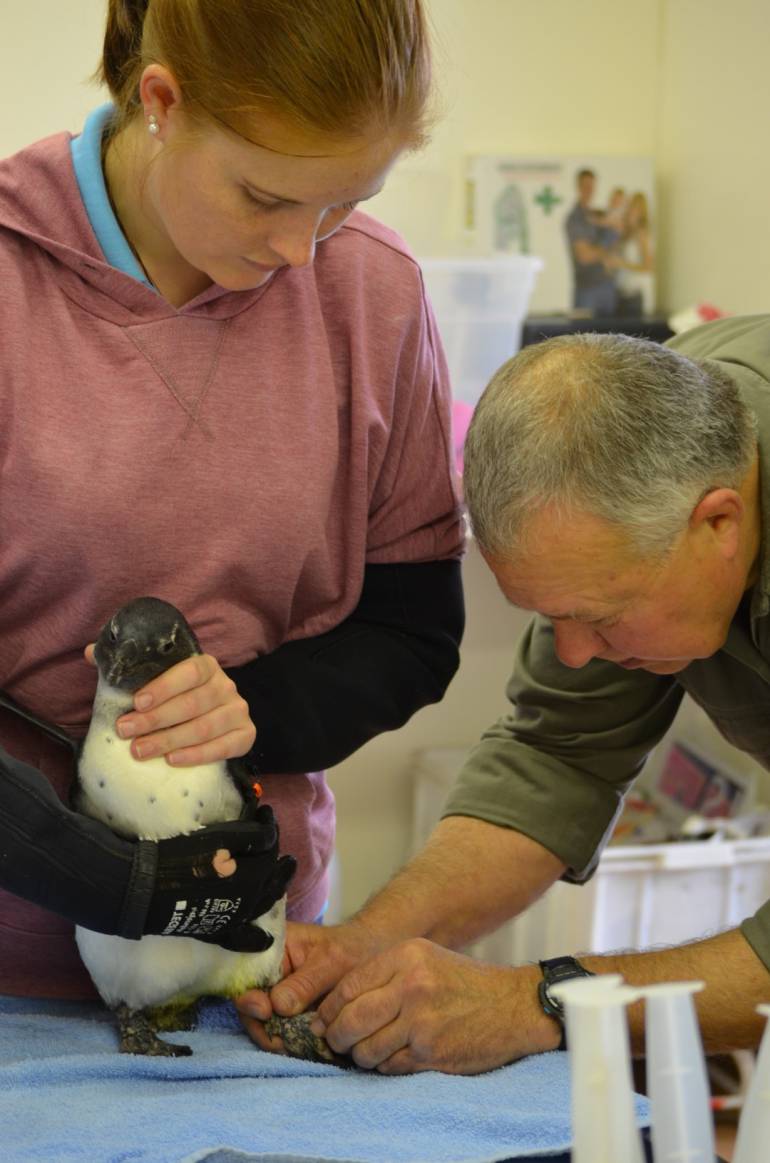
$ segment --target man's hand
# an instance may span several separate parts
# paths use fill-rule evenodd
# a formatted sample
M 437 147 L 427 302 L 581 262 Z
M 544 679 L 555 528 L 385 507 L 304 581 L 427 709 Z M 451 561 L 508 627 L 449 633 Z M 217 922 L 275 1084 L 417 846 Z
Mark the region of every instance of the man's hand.
M 422 939 L 412 939 L 391 948 L 349 972 L 319 1007 L 319 1020 L 311 1029 L 324 1036 L 336 1053 L 350 1054 L 358 1065 L 392 1075 L 431 1070 L 455 1074 L 477 1074 L 503 1065 L 528 1054 L 557 1048 L 562 1035 L 556 1023 L 544 1014 L 537 1001 L 538 968 L 529 966 L 517 969 L 481 963 Z
M 175 665 L 137 691 L 134 697 L 134 711 L 120 717 L 117 722 L 117 731 L 121 738 L 132 739 L 131 750 L 136 759 L 164 756 L 170 765 L 187 766 L 245 755 L 255 743 L 256 729 L 250 718 L 248 705 L 238 692 L 235 684 L 211 655 L 193 655 Z M 86 648 L 86 658 L 93 663 L 93 645 Z
M 282 980 L 270 991 L 252 990 L 238 998 L 235 1003 L 249 1036 L 263 1049 L 275 1051 L 282 1049 L 279 1040 L 270 1040 L 262 1025 L 274 1012 L 283 1016 L 291 1016 L 304 1012 L 336 985 L 349 970 L 377 952 L 379 946 L 372 934 L 355 920 L 336 926 L 289 923 L 287 928 Z

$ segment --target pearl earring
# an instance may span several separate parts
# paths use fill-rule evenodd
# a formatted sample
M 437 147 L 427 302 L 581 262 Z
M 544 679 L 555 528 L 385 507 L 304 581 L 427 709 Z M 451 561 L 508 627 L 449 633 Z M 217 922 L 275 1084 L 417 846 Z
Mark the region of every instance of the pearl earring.
M 157 118 L 154 114 L 150 114 L 148 120 L 148 130 L 154 137 L 159 133 L 160 129 Z

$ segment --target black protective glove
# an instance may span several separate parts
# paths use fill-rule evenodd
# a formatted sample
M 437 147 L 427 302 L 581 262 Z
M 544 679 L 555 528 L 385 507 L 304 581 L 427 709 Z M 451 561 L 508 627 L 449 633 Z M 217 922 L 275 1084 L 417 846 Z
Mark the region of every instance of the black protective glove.
M 248 818 L 211 825 L 190 834 L 157 841 L 158 856 L 155 886 L 143 928 L 144 933 L 192 937 L 236 951 L 259 952 L 271 947 L 274 937 L 248 922 L 267 912 L 284 894 L 297 865 L 292 856 L 278 857 L 278 831 L 271 808 L 264 806 L 248 813 Z M 236 861 L 236 870 L 230 877 L 220 877 L 213 869 L 213 859 L 218 849 L 227 849 Z

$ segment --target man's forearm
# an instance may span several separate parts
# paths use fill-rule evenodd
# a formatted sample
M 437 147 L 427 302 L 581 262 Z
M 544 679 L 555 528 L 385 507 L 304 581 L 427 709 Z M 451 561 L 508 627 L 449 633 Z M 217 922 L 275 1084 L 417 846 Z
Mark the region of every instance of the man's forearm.
M 439 822 L 425 846 L 355 917 L 373 933 L 389 943 L 409 937 L 425 937 L 450 948 L 459 949 L 498 927 L 533 903 L 564 872 L 564 864 L 540 844 L 519 832 L 465 816 L 451 816 Z
M 595 973 L 620 973 L 631 986 L 664 982 L 702 980 L 707 988 L 695 995 L 695 1003 L 706 1052 L 717 1053 L 742 1048 L 755 1048 L 760 1040 L 765 1022 L 756 1012 L 757 1004 L 767 1001 L 770 994 L 770 974 L 739 930 L 731 930 L 708 939 L 662 950 L 598 956 L 580 956 L 580 962 Z M 628 1008 L 632 1046 L 635 1053 L 644 1053 L 644 1010 L 641 1002 Z
M 564 872 L 564 866 L 552 853 L 523 834 L 468 817 L 446 817 L 437 826 L 423 850 L 359 911 L 356 918 L 384 945 L 412 937 L 424 937 L 449 948 L 460 949 L 514 917 L 535 901 Z M 713 1053 L 758 1045 L 765 1024 L 755 1007 L 770 997 L 770 973 L 737 928 L 708 939 L 661 950 L 595 955 L 564 949 L 577 955 L 586 967 L 597 973 L 620 973 L 630 985 L 702 979 L 707 987 L 694 997 L 707 1052 Z M 644 1010 L 641 1002 L 628 1009 L 634 1052 L 644 1052 Z M 526 993 L 533 1022 L 539 1008 L 534 987 Z M 517 995 L 525 971 L 512 970 Z

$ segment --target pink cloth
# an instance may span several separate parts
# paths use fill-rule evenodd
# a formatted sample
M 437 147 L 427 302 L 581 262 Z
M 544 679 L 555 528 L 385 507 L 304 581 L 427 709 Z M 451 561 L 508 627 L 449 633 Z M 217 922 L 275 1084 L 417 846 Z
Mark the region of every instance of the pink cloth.
M 454 400 L 452 406 L 452 425 L 453 441 L 456 471 L 461 477 L 464 467 L 464 446 L 468 431 L 473 415 L 474 407 L 464 401 Z
M 359 212 L 319 248 L 312 268 L 283 269 L 259 290 L 235 294 L 214 286 L 180 309 L 105 263 L 83 208 L 71 166 L 68 135 L 58 134 L 0 163 L 0 316 L 3 338 L 0 385 L 0 687 L 33 710 L 77 734 L 85 731 L 96 681 L 81 652 L 107 617 L 124 601 L 147 593 L 180 606 L 208 650 L 225 666 L 239 665 L 290 640 L 320 634 L 348 616 L 358 601 L 365 562 L 427 561 L 459 555 L 461 531 L 453 472 L 446 369 L 417 265 L 397 235 Z M 265 796 L 281 822 L 282 846 L 300 861 L 290 897 L 290 916 L 309 921 L 323 908 L 334 826 L 333 798 L 322 773 L 265 777 Z M 0 897 L 0 992 L 89 995 L 87 979 L 75 962 L 68 925 L 6 894 Z M 0 719 L 0 742 L 21 758 L 41 763 L 37 742 Z M 43 764 L 64 795 L 69 777 L 58 754 Z

